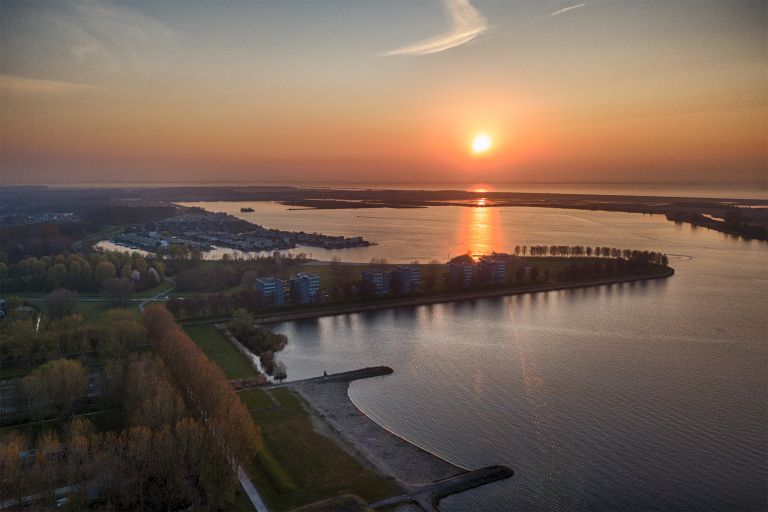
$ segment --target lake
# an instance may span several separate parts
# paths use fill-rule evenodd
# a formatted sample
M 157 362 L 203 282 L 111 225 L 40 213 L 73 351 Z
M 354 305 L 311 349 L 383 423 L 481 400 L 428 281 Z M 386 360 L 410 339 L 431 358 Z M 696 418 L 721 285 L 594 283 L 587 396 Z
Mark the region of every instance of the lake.
M 197 203 L 213 211 L 224 211 L 269 227 L 362 236 L 380 245 L 335 251 L 300 248 L 324 260 L 335 254 L 348 261 L 366 261 L 375 256 L 394 262 L 441 260 L 467 252 L 507 251 L 522 244 L 581 244 L 664 251 L 678 273 L 665 280 L 338 316 L 275 325 L 275 330 L 287 334 L 290 342 L 281 355 L 292 379 L 380 364 L 392 366 L 395 375 L 352 383 L 349 394 L 358 407 L 381 425 L 424 448 L 467 468 L 502 463 L 515 469 L 514 478 L 443 500 L 443 510 L 765 510 L 768 475 L 768 349 L 768 245 L 668 221 L 661 216 L 553 209 L 440 207 L 403 210 L 289 210 L 273 203 Z M 255 207 L 253 214 L 238 212 L 245 205 Z

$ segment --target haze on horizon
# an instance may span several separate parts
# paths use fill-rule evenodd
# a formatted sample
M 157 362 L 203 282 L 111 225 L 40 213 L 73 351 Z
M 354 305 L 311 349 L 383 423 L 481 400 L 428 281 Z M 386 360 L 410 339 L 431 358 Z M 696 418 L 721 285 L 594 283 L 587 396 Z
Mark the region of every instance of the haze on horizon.
M 763 0 L 640 1 L 622 0 L 565 1 L 451 0 L 206 2 L 1 2 L 0 14 L 0 183 L 151 181 L 315 181 L 502 182 L 765 181 L 766 175 L 768 8 Z M 489 152 L 471 153 L 472 140 L 482 132 L 494 141 Z

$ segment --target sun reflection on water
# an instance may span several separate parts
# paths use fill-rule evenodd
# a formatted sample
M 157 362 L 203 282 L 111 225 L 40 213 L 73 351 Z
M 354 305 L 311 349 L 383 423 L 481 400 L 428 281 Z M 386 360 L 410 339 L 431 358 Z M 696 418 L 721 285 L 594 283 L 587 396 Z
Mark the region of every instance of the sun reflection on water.
M 462 217 L 458 239 L 459 243 L 459 253 L 463 253 L 468 250 L 474 255 L 487 254 L 494 251 L 502 251 L 504 246 L 504 238 L 501 223 L 501 213 L 497 208 L 489 207 L 487 198 L 480 198 L 475 201 L 477 206 L 465 208 Z

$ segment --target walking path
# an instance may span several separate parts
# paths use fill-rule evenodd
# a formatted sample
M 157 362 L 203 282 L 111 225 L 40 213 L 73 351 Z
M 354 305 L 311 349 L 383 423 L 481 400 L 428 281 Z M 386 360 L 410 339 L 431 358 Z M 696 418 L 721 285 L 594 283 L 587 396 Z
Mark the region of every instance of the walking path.
M 242 467 L 238 465 L 237 470 L 237 476 L 242 488 L 250 500 L 254 508 L 258 512 L 269 512 L 267 507 L 249 477 Z

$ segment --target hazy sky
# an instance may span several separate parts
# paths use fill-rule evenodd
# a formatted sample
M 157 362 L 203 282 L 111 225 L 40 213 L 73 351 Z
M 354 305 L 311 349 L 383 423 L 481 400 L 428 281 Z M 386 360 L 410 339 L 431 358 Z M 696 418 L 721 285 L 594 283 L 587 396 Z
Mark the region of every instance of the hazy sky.
M 4 2 L 0 3 L 0 179 L 2 183 L 82 181 L 327 181 L 494 182 L 753 181 L 766 179 L 768 16 L 765 0 L 593 0 L 334 0 L 102 2 Z M 489 134 L 494 147 L 482 157 L 468 151 L 477 133 Z

